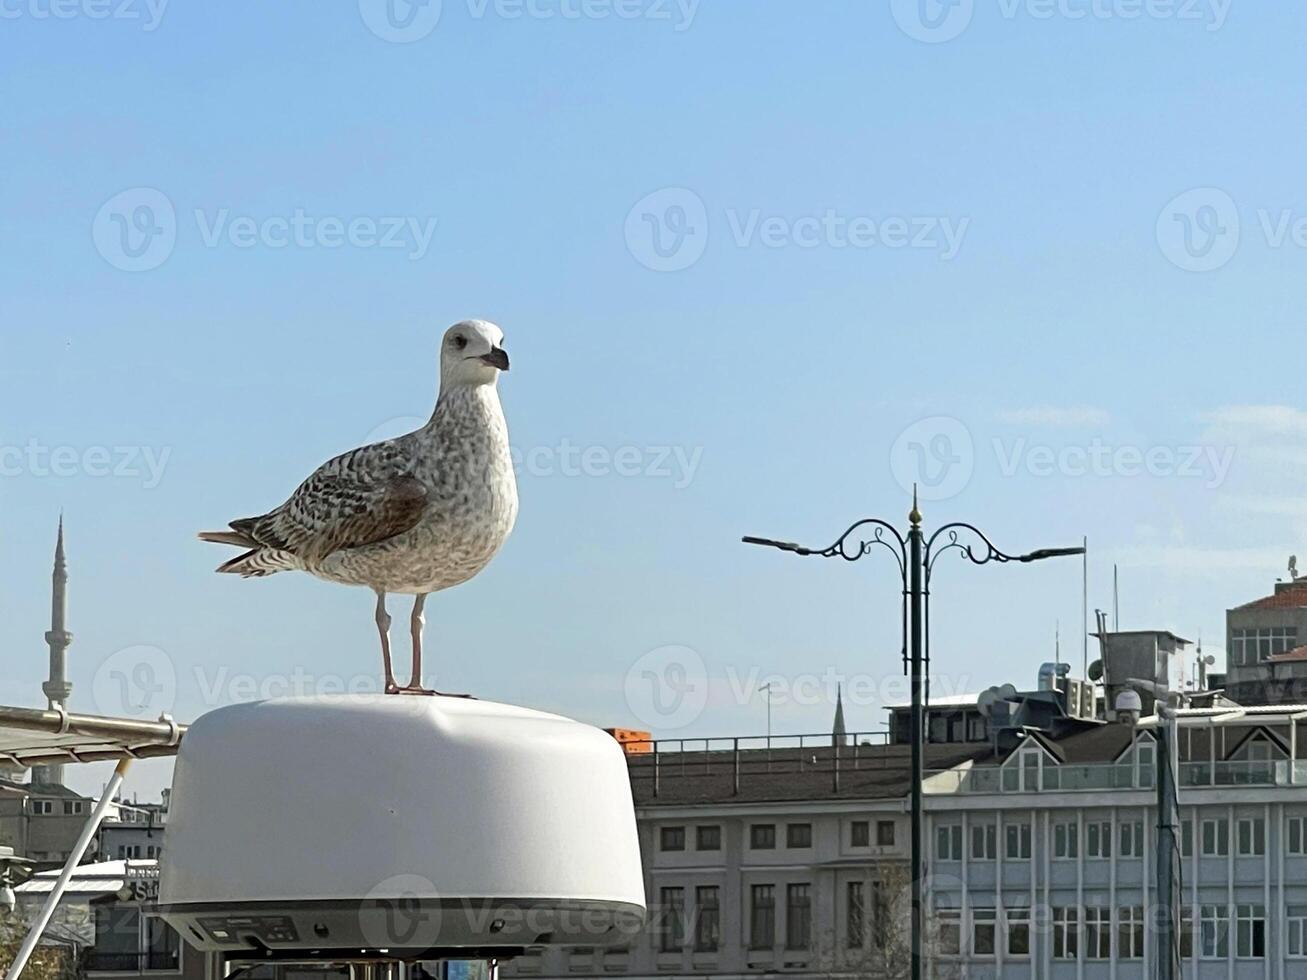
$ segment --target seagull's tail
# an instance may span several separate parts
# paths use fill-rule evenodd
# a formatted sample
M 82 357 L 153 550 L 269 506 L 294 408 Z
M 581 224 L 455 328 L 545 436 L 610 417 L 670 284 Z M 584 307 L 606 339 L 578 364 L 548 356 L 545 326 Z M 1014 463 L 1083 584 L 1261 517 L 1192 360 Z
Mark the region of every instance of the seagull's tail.
M 225 562 L 215 570 L 220 573 L 238 574 L 244 577 L 262 577 L 296 567 L 295 563 L 287 553 L 266 546 L 258 541 L 241 526 L 249 523 L 244 520 L 232 523 L 232 530 L 200 532 L 198 536 L 203 541 L 249 549 L 242 554 Z
M 229 545 L 246 548 L 256 548 L 260 547 L 257 541 L 247 534 L 237 531 L 207 531 L 199 533 L 198 537 L 203 541 Z

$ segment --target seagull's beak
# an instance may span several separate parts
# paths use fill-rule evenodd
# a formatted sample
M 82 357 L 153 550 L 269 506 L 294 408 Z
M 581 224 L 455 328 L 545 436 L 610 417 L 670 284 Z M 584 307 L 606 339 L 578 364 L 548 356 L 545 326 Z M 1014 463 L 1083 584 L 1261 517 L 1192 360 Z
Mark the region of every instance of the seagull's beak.
M 508 371 L 510 365 L 508 356 L 505 350 L 500 347 L 493 347 L 491 352 L 480 357 L 483 362 L 500 370 L 504 371 Z

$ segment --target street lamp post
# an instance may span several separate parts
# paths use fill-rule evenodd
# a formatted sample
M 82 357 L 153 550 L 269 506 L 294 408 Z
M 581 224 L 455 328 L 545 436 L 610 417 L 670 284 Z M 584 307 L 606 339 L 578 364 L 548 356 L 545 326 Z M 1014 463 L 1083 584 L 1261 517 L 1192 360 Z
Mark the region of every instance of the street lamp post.
M 915 492 L 906 536 L 888 522 L 873 517 L 856 522 L 832 545 L 823 549 L 810 549 L 794 543 L 747 536 L 743 538 L 744 543 L 777 548 L 800 556 L 839 557 L 851 563 L 871 553 L 877 546 L 884 546 L 894 555 L 899 566 L 903 599 L 903 657 L 905 670 L 910 674 L 912 735 L 911 740 L 911 980 L 923 979 L 924 889 L 923 803 L 924 713 L 928 698 L 930 585 L 935 559 L 952 549 L 974 565 L 1015 562 L 1028 563 L 1050 558 L 1084 554 L 1083 547 L 1043 549 L 1016 556 L 1001 552 L 974 525 L 958 522 L 942 525 L 927 540 L 922 527 L 922 517 Z M 971 544 L 963 536 L 976 538 Z

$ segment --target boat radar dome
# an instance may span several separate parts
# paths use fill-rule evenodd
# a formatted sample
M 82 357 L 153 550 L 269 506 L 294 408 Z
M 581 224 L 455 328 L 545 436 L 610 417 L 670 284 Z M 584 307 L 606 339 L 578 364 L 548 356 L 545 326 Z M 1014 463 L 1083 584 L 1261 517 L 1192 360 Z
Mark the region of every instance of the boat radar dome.
M 645 923 L 644 883 L 630 786 L 623 752 L 611 737 L 594 728 L 551 714 L 473 699 L 438 696 L 345 695 L 278 699 L 219 708 L 191 725 L 177 756 L 157 910 L 191 945 L 236 959 L 336 960 L 353 959 L 506 958 L 538 944 L 600 946 L 629 942 Z

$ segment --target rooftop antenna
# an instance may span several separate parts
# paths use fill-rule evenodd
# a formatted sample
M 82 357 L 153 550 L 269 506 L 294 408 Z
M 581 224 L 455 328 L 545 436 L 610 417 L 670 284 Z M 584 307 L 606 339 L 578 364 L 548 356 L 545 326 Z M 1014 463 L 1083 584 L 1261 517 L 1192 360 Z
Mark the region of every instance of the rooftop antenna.
M 1084 535 L 1083 541 L 1082 570 L 1082 677 L 1087 676 L 1089 662 L 1088 649 L 1088 538 Z
M 1297 581 L 1299 577 L 1297 561 L 1296 555 L 1290 555 L 1288 563 L 1288 570 L 1291 581 Z
M 1113 574 L 1113 631 L 1118 633 L 1120 629 L 1119 608 L 1119 581 L 1118 566 L 1114 563 Z

